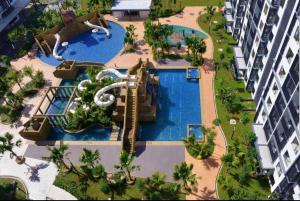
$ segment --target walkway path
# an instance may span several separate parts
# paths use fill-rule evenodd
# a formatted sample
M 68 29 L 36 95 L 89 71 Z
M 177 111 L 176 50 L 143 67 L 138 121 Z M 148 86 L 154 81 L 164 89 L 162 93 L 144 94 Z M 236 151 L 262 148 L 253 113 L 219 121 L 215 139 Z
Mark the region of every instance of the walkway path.
M 186 152 L 185 154 L 186 162 L 194 164 L 194 172 L 202 178 L 198 181 L 199 185 L 199 191 L 195 195 L 191 195 L 186 198 L 191 200 L 198 199 L 217 199 L 216 189 L 216 185 L 217 177 L 221 164 L 221 158 L 226 151 L 226 143 L 221 130 L 218 126 L 215 130 L 217 134 L 215 141 L 215 150 L 212 156 L 207 160 L 200 161 L 193 158 Z M 213 127 L 212 121 L 217 117 L 214 96 L 214 87 L 213 83 L 215 72 L 208 69 L 213 69 L 213 44 L 211 38 L 205 39 L 207 47 L 207 52 L 203 56 L 205 60 L 204 68 L 201 68 L 201 106 L 202 120 L 203 124 L 207 127 Z M 204 12 L 204 7 L 186 7 L 183 12 L 177 15 L 167 18 L 160 19 L 160 23 L 165 23 L 178 25 L 190 27 L 198 30 L 202 31 L 197 22 L 197 19 L 199 15 L 199 12 Z

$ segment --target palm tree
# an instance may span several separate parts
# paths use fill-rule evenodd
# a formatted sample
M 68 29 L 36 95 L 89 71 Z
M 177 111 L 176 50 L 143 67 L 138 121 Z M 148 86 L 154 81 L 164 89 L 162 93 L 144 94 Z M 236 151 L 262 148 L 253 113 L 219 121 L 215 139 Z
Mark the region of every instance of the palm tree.
M 13 70 L 9 71 L 6 75 L 6 77 L 9 81 L 10 80 L 18 85 L 21 90 L 23 90 L 23 89 L 20 83 L 21 82 L 23 77 L 22 74 L 17 72 Z
M 166 176 L 164 174 L 157 172 L 150 177 L 151 178 L 147 178 L 144 180 L 138 180 L 137 185 L 138 189 L 142 192 L 143 196 L 143 199 L 152 200 L 160 200 L 164 189 L 165 181 Z
M 209 23 L 209 32 L 210 34 L 211 26 L 211 22 L 214 16 L 216 9 L 214 6 L 208 5 L 210 6 L 207 6 L 205 10 L 206 10 L 207 14 L 207 19 Z
M 23 70 L 22 68 L 23 75 L 28 76 L 32 79 L 33 79 L 33 76 L 34 72 L 31 66 L 24 66 Z
M 127 153 L 129 152 L 123 151 L 120 154 L 119 161 L 119 165 L 115 165 L 115 168 L 126 174 L 127 178 L 129 182 L 133 182 L 135 180 L 131 174 L 132 171 L 138 171 L 140 170 L 140 166 L 132 165 L 133 162 L 135 158 L 136 157 L 132 154 Z
M 125 43 L 130 45 L 133 46 L 134 46 L 135 42 L 136 44 L 137 35 L 135 33 L 136 28 L 135 26 L 131 24 L 132 25 L 127 26 L 126 28 L 126 32 L 124 40 Z
M 123 175 L 122 173 L 114 173 L 107 177 L 100 187 L 100 189 L 103 193 L 108 194 L 110 194 L 110 200 L 114 200 L 115 198 L 115 194 L 120 195 L 121 195 L 125 194 L 127 185 L 126 184 L 126 179 Z
M 182 162 L 180 165 L 176 165 L 174 170 L 173 177 L 176 182 L 178 182 L 178 186 L 177 187 L 189 193 L 193 192 L 192 191 L 192 189 L 196 189 L 198 184 L 196 174 L 193 174 L 192 172 L 193 168 L 193 164 L 188 165 L 186 162 Z
M 15 141 L 17 142 L 13 142 L 14 138 L 15 137 L 11 134 L 7 132 L 4 136 L 0 136 L 0 153 L 3 154 L 6 152 L 9 152 L 10 154 L 11 159 L 13 159 L 15 157 L 18 164 L 20 164 L 24 162 L 25 160 L 25 158 L 21 156 L 19 156 L 12 150 L 16 147 L 18 147 L 18 148 L 22 145 L 22 141 L 20 140 Z
M 72 168 L 68 165 L 67 165 L 65 161 L 66 157 L 71 153 L 67 152 L 68 148 L 68 146 L 62 143 L 58 146 L 60 147 L 56 147 L 50 148 L 52 147 L 47 147 L 47 148 L 50 152 L 50 156 L 46 157 L 43 157 L 43 159 L 49 162 L 53 162 L 60 170 L 63 168 L 67 169 L 69 172 Z
M 83 148 L 84 153 L 82 154 L 80 158 L 80 162 L 84 164 L 87 168 L 92 169 L 96 166 L 95 165 L 99 163 L 100 159 L 100 154 L 98 150 L 95 150 L 94 152 L 85 148 Z
M 13 93 L 9 90 L 5 93 L 5 97 L 4 99 L 7 105 L 9 105 L 11 107 L 15 108 L 19 105 L 20 107 L 22 100 L 23 99 L 19 96 Z
M 89 8 L 93 8 L 97 5 L 98 8 L 100 0 L 89 0 L 88 2 L 88 6 Z M 101 0 L 103 4 L 103 1 L 105 1 L 105 0 Z

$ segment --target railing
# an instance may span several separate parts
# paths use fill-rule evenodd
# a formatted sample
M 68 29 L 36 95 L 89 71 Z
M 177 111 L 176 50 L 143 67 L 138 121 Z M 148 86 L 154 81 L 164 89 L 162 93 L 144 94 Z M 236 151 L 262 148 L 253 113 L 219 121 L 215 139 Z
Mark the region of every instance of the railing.
M 132 125 L 133 127 L 132 137 L 132 141 L 131 148 L 130 147 L 131 152 L 134 152 L 135 151 L 136 135 L 137 131 L 138 133 L 138 124 L 139 120 L 138 113 L 139 115 L 138 108 L 138 86 L 134 91 L 134 95 L 135 103 L 134 108 L 133 121 L 134 125 Z

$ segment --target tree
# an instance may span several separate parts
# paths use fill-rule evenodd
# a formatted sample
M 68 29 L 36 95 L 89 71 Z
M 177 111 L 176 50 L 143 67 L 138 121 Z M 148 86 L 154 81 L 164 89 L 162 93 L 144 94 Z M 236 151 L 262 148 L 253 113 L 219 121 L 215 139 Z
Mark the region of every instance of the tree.
M 99 2 L 100 0 L 88 0 L 88 6 L 90 9 L 95 7 L 95 5 L 97 10 L 97 6 L 98 7 L 100 3 Z M 101 0 L 103 2 L 101 3 L 105 2 L 105 0 Z
M 88 149 L 84 148 L 83 149 L 83 153 L 80 158 L 80 162 L 83 163 L 83 166 L 89 169 L 91 169 L 95 168 L 95 166 L 99 163 L 100 159 L 100 154 L 98 150 L 92 151 Z
M 50 156 L 46 157 L 43 157 L 43 159 L 49 162 L 53 162 L 60 170 L 63 168 L 67 169 L 69 172 L 73 168 L 66 164 L 65 160 L 67 159 L 67 156 L 71 153 L 67 152 L 68 148 L 68 146 L 62 143 L 60 143 L 59 147 L 54 147 L 52 148 L 48 146 L 47 148 L 50 152 Z
M 23 75 L 28 76 L 32 79 L 33 79 L 33 76 L 34 72 L 31 66 L 24 66 L 23 70 L 22 68 Z
M 193 65 L 198 65 L 203 63 L 203 59 L 202 55 L 206 50 L 206 45 L 203 39 L 200 39 L 196 37 L 185 37 L 185 42 L 187 46 L 188 50 L 188 56 L 191 49 L 192 53 L 192 61 Z
M 107 177 L 106 178 L 104 182 L 100 185 L 100 189 L 103 193 L 108 194 L 110 194 L 110 199 L 113 200 L 115 199 L 115 194 L 120 195 L 121 195 L 125 194 L 127 186 L 126 183 L 126 179 L 122 173 L 114 173 Z
M 20 140 L 18 140 L 14 142 L 13 143 L 14 139 L 13 135 L 7 132 L 4 136 L 0 136 L 0 153 L 3 154 L 6 152 L 9 152 L 10 154 L 11 159 L 16 158 L 17 163 L 21 163 L 24 162 L 24 157 L 18 156 L 14 150 L 12 150 L 16 147 L 18 147 L 18 148 L 22 145 L 22 141 Z
M 182 162 L 180 165 L 176 165 L 174 170 L 173 177 L 175 181 L 176 181 L 178 185 L 177 186 L 178 188 L 190 193 L 192 192 L 192 189 L 196 189 L 198 185 L 196 174 L 193 174 L 192 172 L 193 168 L 193 164 L 188 165 L 186 162 Z
M 127 26 L 126 28 L 126 32 L 124 40 L 125 45 L 126 44 L 129 44 L 133 49 L 134 44 L 135 45 L 137 37 L 137 34 L 135 34 L 136 27 L 135 26 L 131 24 L 132 25 Z
M 136 157 L 132 154 L 127 153 L 129 152 L 123 151 L 120 153 L 119 162 L 120 160 L 119 165 L 115 165 L 115 167 L 118 171 L 119 170 L 125 174 L 129 182 L 131 182 L 135 180 L 132 175 L 131 172 L 134 171 L 138 171 L 140 170 L 140 166 L 134 165 L 132 165 L 133 162 L 135 158 Z
M 8 105 L 13 108 L 19 108 L 17 107 L 21 106 L 22 102 L 22 98 L 20 96 L 13 93 L 9 90 L 5 93 L 5 99 L 4 99 L 7 105 Z
M 22 91 L 23 89 L 20 83 L 21 82 L 23 77 L 22 74 L 17 72 L 13 70 L 11 70 L 6 74 L 6 78 L 14 83 L 16 83 L 19 87 Z
M 165 180 L 166 176 L 165 175 L 158 172 L 156 172 L 149 178 L 144 179 L 146 180 L 138 180 L 137 185 L 138 189 L 142 192 L 143 196 L 143 199 L 152 200 L 161 200 L 161 197 L 164 190 Z
M 213 18 L 215 14 L 216 8 L 214 6 L 208 5 L 210 6 L 207 6 L 205 10 L 206 10 L 207 14 L 207 19 L 209 23 L 209 32 L 210 34 L 211 27 L 211 23 Z

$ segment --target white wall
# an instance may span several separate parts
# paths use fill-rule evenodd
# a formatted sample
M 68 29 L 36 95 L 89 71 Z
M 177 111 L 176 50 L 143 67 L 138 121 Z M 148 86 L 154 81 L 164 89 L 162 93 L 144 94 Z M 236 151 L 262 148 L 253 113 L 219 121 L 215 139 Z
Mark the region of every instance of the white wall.
M 122 18 L 124 15 L 124 11 L 112 11 L 113 16 L 116 18 Z

